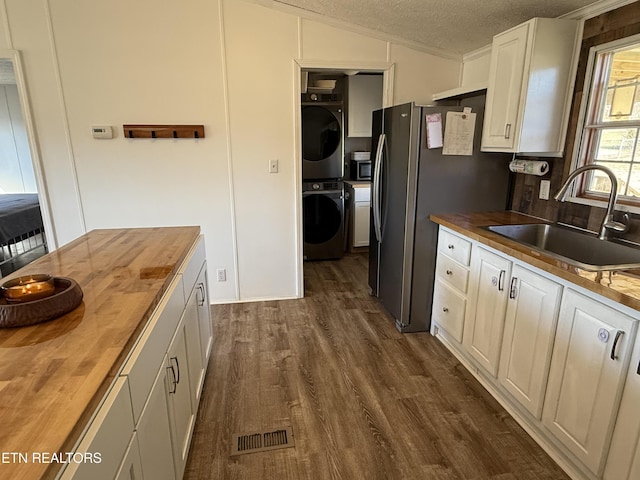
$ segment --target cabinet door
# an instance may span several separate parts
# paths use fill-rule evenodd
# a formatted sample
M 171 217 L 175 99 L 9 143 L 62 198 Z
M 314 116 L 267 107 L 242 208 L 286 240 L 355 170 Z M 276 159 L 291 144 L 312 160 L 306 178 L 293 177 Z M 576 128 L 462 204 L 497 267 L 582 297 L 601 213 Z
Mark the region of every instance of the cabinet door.
M 474 248 L 472 252 L 470 288 L 464 326 L 463 343 L 464 347 L 475 359 L 478 363 L 494 376 L 497 374 L 507 296 L 508 280 L 510 276 L 511 262 L 506 259 L 481 248 Z
M 137 437 L 135 431 L 125 455 L 125 457 L 115 478 L 115 480 L 140 480 L 143 478 L 141 461 Z
M 204 371 L 206 371 L 213 344 L 213 334 L 212 323 L 208 290 L 208 280 L 206 262 L 198 278 L 196 286 L 197 290 L 198 319 L 200 328 L 201 350 Z
M 622 387 L 630 356 L 630 343 L 636 327 L 633 319 L 607 306 L 571 290 L 565 290 L 560 311 L 543 414 L 543 424 L 586 466 L 596 475 L 600 475 L 616 415 Z
M 167 354 L 166 370 L 167 374 L 165 382 L 173 451 L 176 478 L 182 478 L 190 444 L 191 434 L 193 426 L 194 417 L 191 400 L 192 392 L 188 367 L 186 334 L 185 323 L 181 322 Z
M 635 480 L 640 478 L 640 415 L 638 410 L 640 405 L 640 332 L 638 332 L 632 357 L 623 392 L 619 413 L 617 418 L 604 474 L 604 480 Z
M 500 357 L 499 382 L 534 416 L 540 420 L 547 379 L 562 289 L 560 285 L 516 264 L 513 269 L 509 287 L 509 299 L 507 305 L 502 351 Z
M 189 297 L 184 313 L 183 321 L 184 323 L 188 368 L 191 390 L 191 400 L 194 412 L 197 411 L 197 407 L 200 399 L 200 394 L 204 379 L 204 370 L 202 358 L 202 348 L 200 334 L 200 328 L 198 315 L 199 305 L 198 306 L 200 290 L 196 284 Z
M 147 401 L 143 409 L 136 429 L 143 475 L 144 479 L 157 479 L 170 480 L 175 479 L 172 445 L 165 388 L 166 378 L 165 359 L 163 365 L 157 374 Z
M 355 202 L 354 205 L 355 206 L 353 227 L 354 228 L 353 241 L 353 246 L 358 247 L 369 246 L 370 208 L 370 202 Z
M 482 138 L 482 151 L 495 147 L 502 149 L 513 149 L 516 145 L 516 140 L 518 136 L 518 123 L 522 85 L 523 81 L 528 32 L 530 27 L 528 22 L 495 37 L 492 46 L 486 108 Z

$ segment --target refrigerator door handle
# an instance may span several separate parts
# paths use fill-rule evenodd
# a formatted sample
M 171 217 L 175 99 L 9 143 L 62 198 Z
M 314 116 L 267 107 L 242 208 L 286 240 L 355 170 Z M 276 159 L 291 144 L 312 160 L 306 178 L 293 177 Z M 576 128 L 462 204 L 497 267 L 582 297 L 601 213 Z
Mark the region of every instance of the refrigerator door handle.
M 374 167 L 373 192 L 373 211 L 374 229 L 377 241 L 381 242 L 382 238 L 381 225 L 381 209 L 380 188 L 380 184 L 382 164 L 382 157 L 384 145 L 387 136 L 383 133 L 379 138 Z

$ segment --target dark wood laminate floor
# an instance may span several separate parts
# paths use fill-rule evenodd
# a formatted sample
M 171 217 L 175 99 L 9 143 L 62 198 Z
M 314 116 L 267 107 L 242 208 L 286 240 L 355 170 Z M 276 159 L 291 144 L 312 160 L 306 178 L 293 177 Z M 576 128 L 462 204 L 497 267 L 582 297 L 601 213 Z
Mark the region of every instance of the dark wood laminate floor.
M 214 306 L 214 346 L 185 475 L 185 479 L 438 479 L 555 480 L 567 478 L 562 471 L 438 341 L 426 333 L 400 334 L 375 299 L 368 295 L 366 254 L 351 254 L 338 261 L 305 263 L 305 298 L 300 300 L 259 302 Z M 232 433 L 258 431 L 292 425 L 296 447 L 230 457 Z

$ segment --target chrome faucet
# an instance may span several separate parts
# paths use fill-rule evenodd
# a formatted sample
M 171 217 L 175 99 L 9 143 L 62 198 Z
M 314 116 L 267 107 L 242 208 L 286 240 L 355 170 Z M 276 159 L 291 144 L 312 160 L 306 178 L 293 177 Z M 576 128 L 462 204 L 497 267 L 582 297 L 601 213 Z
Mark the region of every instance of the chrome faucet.
M 599 235 L 599 239 L 606 240 L 608 237 L 609 231 L 613 231 L 623 233 L 629 229 L 629 216 L 625 212 L 623 222 L 616 222 L 613 215 L 617 198 L 618 183 L 614 173 L 609 168 L 595 164 L 590 164 L 578 168 L 571 173 L 559 191 L 554 197 L 556 201 L 564 202 L 568 188 L 575 178 L 586 171 L 595 170 L 600 170 L 608 175 L 611 183 L 611 189 L 605 217 L 602 224 Z

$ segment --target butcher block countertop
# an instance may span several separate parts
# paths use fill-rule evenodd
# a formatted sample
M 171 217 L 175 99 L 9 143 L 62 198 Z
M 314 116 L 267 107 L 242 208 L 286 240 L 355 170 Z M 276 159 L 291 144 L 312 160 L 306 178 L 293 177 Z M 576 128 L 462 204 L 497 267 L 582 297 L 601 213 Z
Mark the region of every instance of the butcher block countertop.
M 529 224 L 534 223 L 548 223 L 541 219 L 510 211 L 492 212 L 457 214 L 438 214 L 429 216 L 431 220 L 450 229 L 513 257 L 619 303 L 640 311 L 640 271 L 611 271 L 589 272 L 552 257 L 502 236 L 478 227 L 493 225 Z
M 54 478 L 62 464 L 42 462 L 39 453 L 71 452 L 85 427 L 107 391 L 163 294 L 170 284 L 200 232 L 199 227 L 169 227 L 105 230 L 95 230 L 44 256 L 2 280 L 34 273 L 73 278 L 82 288 L 84 295 L 83 303 L 73 311 L 57 319 L 31 326 L 0 330 L 0 478 L 25 479 Z M 20 457 L 15 454 L 26 454 L 27 462 Z

